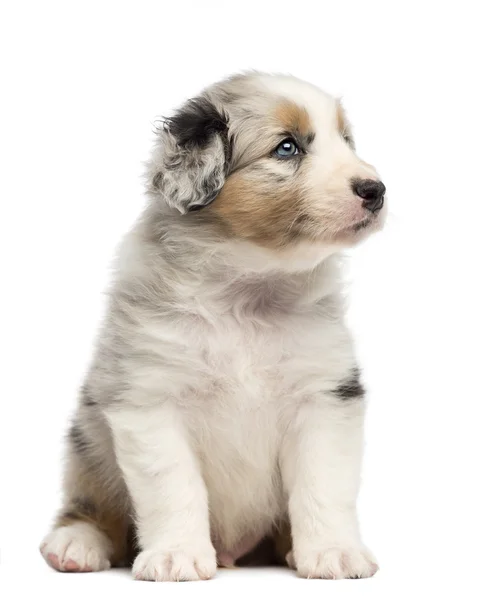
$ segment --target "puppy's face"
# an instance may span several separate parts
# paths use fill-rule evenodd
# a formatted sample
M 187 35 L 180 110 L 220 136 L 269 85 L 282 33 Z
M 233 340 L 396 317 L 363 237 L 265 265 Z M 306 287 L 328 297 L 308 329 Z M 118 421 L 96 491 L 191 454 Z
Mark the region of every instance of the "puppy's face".
M 191 103 L 187 120 L 179 114 L 170 120 L 170 132 L 178 139 L 181 152 L 196 153 L 196 163 L 209 157 L 208 169 L 215 171 L 212 164 L 220 162 L 222 175 L 216 170 L 216 182 L 205 201 L 196 201 L 185 210 L 198 210 L 220 221 L 228 234 L 273 249 L 285 249 L 307 243 L 335 248 L 353 245 L 383 225 L 385 210 L 385 188 L 374 168 L 357 157 L 349 125 L 340 102 L 311 85 L 293 78 L 263 75 L 251 75 L 233 78 L 210 89 L 194 105 L 201 118 L 195 121 Z

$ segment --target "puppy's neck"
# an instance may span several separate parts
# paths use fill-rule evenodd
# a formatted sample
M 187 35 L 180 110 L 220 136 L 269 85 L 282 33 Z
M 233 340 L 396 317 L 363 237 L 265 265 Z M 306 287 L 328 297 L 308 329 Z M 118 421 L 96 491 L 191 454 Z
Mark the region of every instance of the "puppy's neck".
M 326 262 L 338 252 L 338 248 L 311 242 L 303 242 L 282 248 L 273 248 L 262 246 L 246 240 L 229 240 L 219 247 L 219 251 L 225 253 L 228 262 L 239 271 L 248 274 L 264 275 L 271 277 L 275 274 L 280 277 L 284 275 L 291 275 L 310 276 L 322 263 Z
M 160 256 L 170 292 L 175 296 L 179 291 L 188 289 L 192 300 L 201 298 L 202 303 L 210 304 L 223 313 L 233 306 L 244 313 L 272 315 L 276 312 L 282 313 L 303 309 L 331 296 L 336 299 L 340 294 L 340 256 L 337 249 L 308 242 L 281 249 L 272 249 L 244 240 L 237 239 L 227 236 L 213 224 L 171 215 L 165 219 L 149 213 L 143 219 L 138 229 L 138 237 L 146 240 L 148 249 L 144 250 L 156 266 L 156 258 Z M 139 243 L 137 247 L 144 251 Z

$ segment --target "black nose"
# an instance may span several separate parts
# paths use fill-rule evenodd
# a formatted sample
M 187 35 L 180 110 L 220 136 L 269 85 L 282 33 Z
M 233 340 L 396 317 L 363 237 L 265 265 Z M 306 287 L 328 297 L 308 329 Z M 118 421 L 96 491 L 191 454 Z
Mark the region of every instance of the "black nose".
M 384 200 L 384 196 L 386 189 L 385 185 L 381 181 L 377 181 L 369 179 L 356 179 L 352 181 L 352 191 L 358 196 L 363 199 L 362 206 L 372 212 L 378 212 L 383 206 Z

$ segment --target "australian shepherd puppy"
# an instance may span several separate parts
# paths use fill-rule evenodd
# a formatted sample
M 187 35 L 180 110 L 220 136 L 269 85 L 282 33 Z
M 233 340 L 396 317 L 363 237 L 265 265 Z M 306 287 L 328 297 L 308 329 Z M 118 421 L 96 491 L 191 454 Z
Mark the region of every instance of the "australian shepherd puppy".
M 339 272 L 339 253 L 383 227 L 385 187 L 373 167 L 357 156 L 348 121 L 339 100 L 294 77 L 251 73 L 235 76 L 206 89 L 161 124 L 147 172 L 147 207 L 121 245 L 106 316 L 68 437 L 64 503 L 52 530 L 40 545 L 47 563 L 61 571 L 96 571 L 122 564 L 132 556 L 134 578 L 157 581 L 210 579 L 218 567 L 242 563 L 271 544 L 273 557 L 285 561 L 303 577 L 338 579 L 373 576 L 378 565 L 361 540 L 356 512 L 363 441 L 364 393 L 350 333 L 345 324 Z

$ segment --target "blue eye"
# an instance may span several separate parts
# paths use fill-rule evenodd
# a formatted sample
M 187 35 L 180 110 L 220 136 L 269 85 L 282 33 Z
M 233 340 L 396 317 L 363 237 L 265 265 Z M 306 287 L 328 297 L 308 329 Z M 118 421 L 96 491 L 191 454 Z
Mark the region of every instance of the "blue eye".
M 287 138 L 279 144 L 275 150 L 275 154 L 281 158 L 290 158 L 300 153 L 300 149 L 292 138 Z

